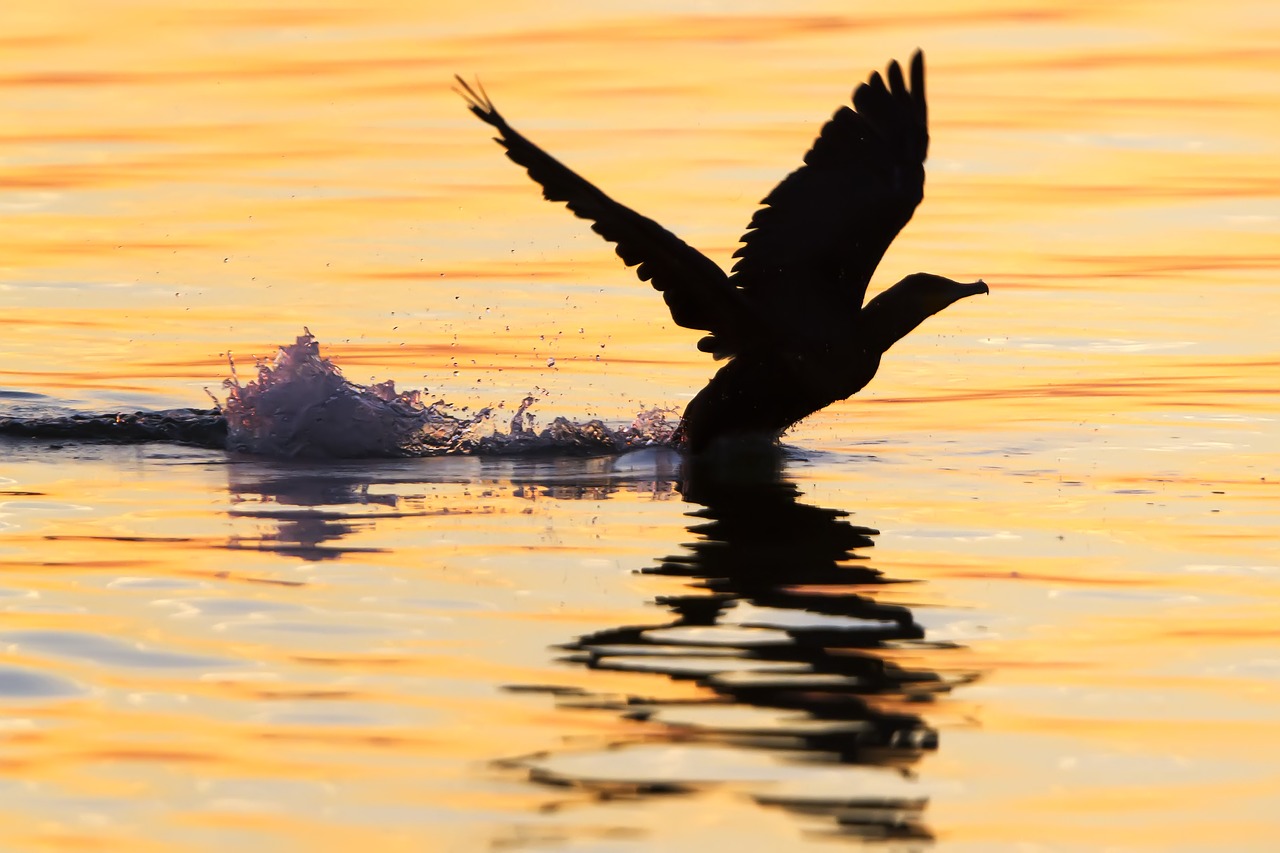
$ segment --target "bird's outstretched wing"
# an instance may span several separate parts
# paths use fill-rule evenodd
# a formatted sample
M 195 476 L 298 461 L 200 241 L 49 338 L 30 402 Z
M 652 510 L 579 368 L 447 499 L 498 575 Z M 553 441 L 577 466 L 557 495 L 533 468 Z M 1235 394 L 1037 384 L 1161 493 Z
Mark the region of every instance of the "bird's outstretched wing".
M 509 158 L 526 169 L 529 176 L 542 187 L 545 199 L 565 203 L 576 216 L 591 221 L 593 230 L 615 245 L 617 254 L 630 267 L 638 264 L 637 275 L 661 292 L 676 324 L 713 333 L 698 344 L 702 350 L 723 355 L 736 352 L 745 336 L 751 335 L 753 323 L 748 307 L 721 267 L 652 220 L 615 201 L 513 129 L 497 111 L 481 87 L 472 88 L 460 77 L 456 77 L 461 94 L 474 114 L 500 132 L 496 140 L 504 147 Z
M 887 67 L 887 81 L 877 72 L 853 92 L 852 107 L 842 106 L 825 125 L 804 159 L 804 165 L 789 175 L 769 193 L 752 219 L 738 251 L 731 281 L 767 305 L 814 303 L 857 311 L 862 304 L 870 277 L 893 239 L 909 220 L 922 197 L 928 141 L 923 55 L 917 50 L 910 63 L 910 86 L 896 60 Z

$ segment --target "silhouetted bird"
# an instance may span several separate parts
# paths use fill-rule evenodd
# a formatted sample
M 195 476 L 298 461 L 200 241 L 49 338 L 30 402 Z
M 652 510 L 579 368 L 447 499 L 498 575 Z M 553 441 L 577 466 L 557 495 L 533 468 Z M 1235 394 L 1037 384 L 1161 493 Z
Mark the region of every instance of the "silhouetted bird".
M 729 360 L 687 406 L 678 433 L 691 451 L 702 451 L 721 436 L 763 433 L 775 438 L 800 419 L 862 389 L 875 375 L 884 352 L 928 317 L 964 297 L 989 291 L 985 282 L 961 283 L 926 273 L 911 274 L 863 305 L 870 277 L 888 247 L 922 200 L 928 137 L 923 55 L 918 51 L 912 57 L 909 86 L 897 61 L 889 63 L 886 80 L 877 72 L 853 92 L 852 105 L 839 108 L 804 157 L 804 164 L 768 193 L 750 223 L 731 274 L 655 222 L 618 203 L 514 130 L 496 110 L 485 92 L 457 78 L 472 113 L 499 130 L 497 140 L 543 189 L 546 200 L 563 202 L 615 246 L 618 256 L 663 295 L 677 325 L 708 332 L 698 349 Z

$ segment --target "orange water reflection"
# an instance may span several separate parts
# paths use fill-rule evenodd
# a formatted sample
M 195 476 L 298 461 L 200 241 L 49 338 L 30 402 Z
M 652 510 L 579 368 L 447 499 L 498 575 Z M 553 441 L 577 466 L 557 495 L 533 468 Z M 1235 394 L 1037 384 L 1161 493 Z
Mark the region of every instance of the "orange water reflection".
M 1276 232 L 1280 219 L 1280 23 L 1270 2 L 1056 5 L 1032 2 L 932 2 L 886 13 L 821 2 L 702 11 L 502 2 L 482 8 L 376 0 L 360 6 L 50 1 L 7 9 L 0 44 L 0 212 L 0 390 L 104 406 L 201 406 L 226 374 L 228 351 L 243 371 L 308 326 L 355 382 L 389 378 L 472 407 L 538 396 L 541 416 L 628 418 L 646 404 L 682 405 L 712 370 L 656 299 L 581 223 L 542 201 L 448 89 L 452 73 L 479 74 L 512 123 L 599 184 L 726 264 L 757 200 L 797 162 L 819 124 L 868 70 L 920 46 L 929 54 L 932 141 L 926 200 L 876 276 L 884 283 L 921 268 L 991 282 L 993 294 L 934 320 L 892 352 L 868 391 L 796 428 L 788 473 L 813 506 L 841 508 L 881 530 L 874 565 L 902 583 L 877 593 L 957 645 L 948 664 L 985 677 L 921 712 L 943 739 L 915 768 L 931 791 L 926 822 L 939 847 L 995 851 L 1033 842 L 1074 848 L 1269 849 L 1276 845 L 1276 515 L 1280 469 Z M 493 758 L 642 736 L 644 724 L 498 688 L 539 683 L 673 700 L 699 695 L 688 682 L 558 665 L 548 647 L 616 625 L 654 624 L 653 598 L 683 591 L 671 578 L 631 575 L 691 537 L 672 487 L 610 486 L 574 461 L 552 474 L 451 459 L 429 473 L 350 471 L 295 478 L 187 450 L 13 444 L 0 446 L 0 683 L 7 684 L 0 835 L 15 850 L 90 845 L 155 851 L 261 846 L 481 849 L 495 840 L 533 849 L 578 841 L 681 850 L 806 842 L 792 816 L 748 805 L 735 790 L 545 814 L 548 793 L 489 765 Z M 905 649 L 891 659 L 927 671 L 940 664 Z M 181 655 L 225 664 L 183 668 Z

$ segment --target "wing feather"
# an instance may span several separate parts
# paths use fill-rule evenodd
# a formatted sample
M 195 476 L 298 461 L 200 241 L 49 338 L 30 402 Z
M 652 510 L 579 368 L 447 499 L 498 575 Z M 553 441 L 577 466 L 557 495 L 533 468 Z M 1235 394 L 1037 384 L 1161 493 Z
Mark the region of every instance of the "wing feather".
M 860 309 L 870 278 L 891 242 L 910 219 L 923 196 L 924 168 L 928 145 L 923 54 L 917 50 L 910 64 L 910 86 L 896 60 L 887 67 L 887 80 L 877 72 L 853 92 L 852 105 L 838 108 L 804 157 L 804 165 L 784 179 L 768 195 L 752 219 L 738 251 L 731 281 L 754 297 L 775 305 L 807 303 Z
M 565 203 L 574 214 L 591 222 L 593 230 L 615 246 L 617 254 L 629 266 L 637 266 L 637 275 L 661 292 L 676 324 L 713 333 L 699 344 L 699 348 L 720 355 L 731 354 L 751 332 L 752 318 L 741 294 L 719 266 L 657 223 L 615 201 L 512 128 L 497 111 L 484 92 L 475 90 L 458 76 L 459 90 L 476 116 L 499 131 L 496 141 L 506 149 L 507 157 L 526 169 L 528 176 L 541 185 L 545 199 Z

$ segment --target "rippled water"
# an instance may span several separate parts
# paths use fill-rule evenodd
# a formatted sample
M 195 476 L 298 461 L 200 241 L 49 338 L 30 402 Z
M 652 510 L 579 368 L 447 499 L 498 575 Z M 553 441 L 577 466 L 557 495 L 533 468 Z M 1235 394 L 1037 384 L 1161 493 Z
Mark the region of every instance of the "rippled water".
M 936 316 L 892 351 L 870 389 L 796 427 L 780 457 L 696 470 L 664 447 L 601 455 L 287 462 L 181 443 L 115 444 L 72 434 L 0 438 L 0 843 L 5 850 L 445 849 L 599 850 L 818 849 L 874 843 L 887 850 L 1272 850 L 1279 844 L 1280 656 L 1280 352 L 1275 344 L 1280 217 L 1280 17 L 1270 4 L 927 3 L 896 11 L 819 3 L 703 6 L 327 4 L 50 2 L 4 10 L 0 57 L 0 417 L 46 417 L 207 407 L 235 362 L 244 377 L 307 326 L 351 382 L 419 389 L 469 419 L 487 407 L 507 422 L 530 396 L 536 430 L 561 419 L 624 428 L 644 409 L 682 407 L 713 366 L 587 226 L 543 200 L 448 88 L 453 73 L 477 74 L 511 123 L 618 197 L 726 263 L 757 201 L 796 162 L 821 122 L 871 69 L 922 46 L 928 58 L 932 142 L 925 202 L 882 264 L 872 289 L 919 269 L 991 283 L 992 294 Z

